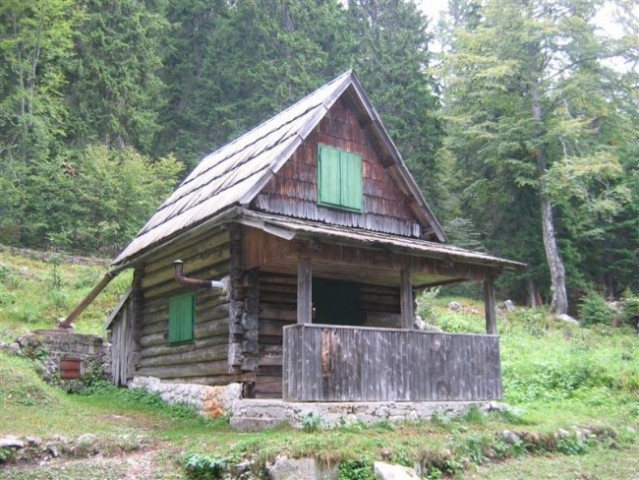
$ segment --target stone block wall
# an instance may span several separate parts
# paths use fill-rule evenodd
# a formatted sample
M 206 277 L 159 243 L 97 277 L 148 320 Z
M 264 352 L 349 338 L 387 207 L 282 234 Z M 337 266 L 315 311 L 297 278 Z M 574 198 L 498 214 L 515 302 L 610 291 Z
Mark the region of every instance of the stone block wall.
M 140 388 L 150 393 L 159 394 L 163 401 L 172 404 L 183 404 L 193 407 L 202 415 L 206 417 L 217 417 L 231 414 L 233 403 L 241 398 L 242 390 L 241 384 L 235 383 L 224 386 L 210 386 L 195 384 L 173 383 L 166 383 L 155 377 L 134 377 L 127 387 L 132 388 Z
M 111 347 L 103 338 L 96 335 L 78 334 L 65 330 L 37 330 L 19 338 L 13 346 L 14 353 L 36 360 L 43 379 L 49 383 L 58 385 L 68 391 L 75 391 L 81 388 L 88 380 L 103 377 L 110 381 L 111 369 Z

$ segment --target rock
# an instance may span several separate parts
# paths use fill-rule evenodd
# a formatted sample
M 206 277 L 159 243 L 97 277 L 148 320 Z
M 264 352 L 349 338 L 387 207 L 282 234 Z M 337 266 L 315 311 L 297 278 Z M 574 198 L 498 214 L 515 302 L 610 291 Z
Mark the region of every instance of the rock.
M 506 430 L 502 432 L 502 439 L 507 443 L 513 445 L 517 444 L 521 442 L 521 438 L 514 432 L 507 430 Z
M 9 354 L 14 355 L 20 355 L 21 353 L 21 348 L 19 344 L 14 342 L 14 343 L 9 344 L 7 350 Z
M 563 322 L 575 325 L 579 325 L 578 321 L 572 317 L 566 314 L 561 314 L 556 316 L 556 320 L 563 321 Z
M 508 312 L 515 312 L 516 308 L 511 300 L 506 300 L 506 301 L 499 303 L 497 306 L 498 309 L 505 310 Z
M 250 471 L 254 463 L 247 459 L 246 459 L 233 466 L 233 472 L 237 474 L 239 474 Z
M 564 429 L 560 429 L 556 432 L 555 437 L 558 438 L 566 438 L 570 436 L 571 435 L 570 432 Z
M 459 302 L 453 301 L 448 304 L 448 309 L 452 311 L 459 311 L 463 309 L 463 307 Z
M 413 468 L 405 467 L 400 465 L 381 462 L 374 462 L 374 472 L 377 478 L 381 480 L 420 480 Z
M 25 442 L 21 440 L 17 437 L 12 435 L 7 435 L 9 436 L 0 437 L 0 448 L 14 448 L 19 449 L 24 447 Z
M 467 311 L 467 313 L 474 315 L 480 314 L 479 313 L 479 311 L 475 308 L 469 308 Z
M 627 426 L 626 429 L 627 432 L 632 434 L 636 433 L 636 429 L 630 426 Z
M 427 324 L 420 316 L 416 316 L 415 318 L 414 325 L 416 329 L 421 330 L 425 330 L 427 325 Z
M 273 464 L 269 464 L 266 468 L 270 480 L 317 480 L 322 478 L 322 473 L 318 467 L 316 461 L 312 458 L 290 459 L 285 456 L 278 456 Z
M 28 445 L 31 446 L 36 447 L 40 446 L 42 442 L 40 438 L 36 437 L 26 437 L 25 439 Z

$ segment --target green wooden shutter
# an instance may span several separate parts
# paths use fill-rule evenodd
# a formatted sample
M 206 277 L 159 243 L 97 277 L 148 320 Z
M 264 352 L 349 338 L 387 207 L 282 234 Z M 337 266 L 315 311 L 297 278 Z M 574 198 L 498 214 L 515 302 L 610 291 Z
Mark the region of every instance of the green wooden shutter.
M 340 190 L 341 186 L 340 177 L 340 151 L 321 145 L 319 147 L 319 177 L 318 182 L 319 196 L 318 201 L 322 204 L 332 206 L 340 206 Z
M 172 297 L 169 302 L 169 343 L 174 344 L 192 341 L 194 337 L 195 309 L 195 295 L 190 293 Z
M 318 203 L 326 206 L 357 211 L 362 211 L 363 186 L 362 173 L 362 157 L 359 155 L 325 146 L 321 144 L 318 148 Z
M 361 156 L 347 152 L 340 152 L 341 182 L 341 205 L 346 208 L 358 211 L 362 210 L 363 189 L 362 174 L 362 160 Z

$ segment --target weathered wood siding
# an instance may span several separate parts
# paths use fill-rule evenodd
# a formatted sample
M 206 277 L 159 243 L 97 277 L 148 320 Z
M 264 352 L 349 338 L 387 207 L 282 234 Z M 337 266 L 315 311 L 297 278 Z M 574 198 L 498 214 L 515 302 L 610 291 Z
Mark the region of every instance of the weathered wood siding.
M 132 377 L 135 366 L 136 346 L 134 336 L 134 321 L 132 296 L 129 297 L 113 320 L 109 339 L 111 348 L 112 383 L 117 386 L 126 386 L 128 383 L 128 379 Z
M 219 289 L 205 289 L 191 290 L 179 284 L 173 277 L 174 268 L 173 261 L 179 258 L 185 262 L 184 271 L 185 275 L 198 278 L 219 279 L 228 276 L 230 272 L 230 255 L 231 241 L 229 230 L 219 230 L 215 232 L 206 232 L 161 250 L 158 254 L 148 260 L 143 267 L 143 276 L 141 280 L 141 294 L 142 298 L 140 312 L 141 321 L 140 352 L 135 375 L 156 377 L 167 380 L 216 385 L 236 381 L 238 372 L 229 365 L 230 314 L 232 307 L 230 294 Z M 193 290 L 197 300 L 193 343 L 174 346 L 168 344 L 168 308 L 170 297 Z
M 255 199 L 252 206 L 263 211 L 350 227 L 356 227 L 406 236 L 419 237 L 423 231 L 410 210 L 407 197 L 392 180 L 369 137 L 360 124 L 357 115 L 344 99 L 340 99 L 287 162 Z M 362 155 L 363 165 L 363 213 L 354 213 L 342 210 L 323 207 L 317 204 L 317 158 L 318 144 L 324 144 Z
M 490 335 L 444 334 L 402 330 L 297 325 L 284 328 L 284 370 L 283 399 L 289 401 L 448 401 L 495 400 L 501 398 L 502 393 L 498 337 Z

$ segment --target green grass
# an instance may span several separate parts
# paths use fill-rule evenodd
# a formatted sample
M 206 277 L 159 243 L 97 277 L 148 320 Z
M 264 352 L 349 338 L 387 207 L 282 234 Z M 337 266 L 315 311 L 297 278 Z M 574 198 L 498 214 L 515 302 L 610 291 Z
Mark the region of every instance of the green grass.
M 46 438 L 61 435 L 72 437 L 91 432 L 106 440 L 122 435 L 145 436 L 153 447 L 165 451 L 157 468 L 170 479 L 182 476 L 176 466 L 187 452 L 204 464 L 251 457 L 261 466 L 283 453 L 292 457 L 314 456 L 328 466 L 346 461 L 350 473 L 365 478 L 372 460 L 379 459 L 410 465 L 416 461 L 441 463 L 459 478 L 527 479 L 532 478 L 582 479 L 631 478 L 639 476 L 639 386 L 639 338 L 634 331 L 597 324 L 586 328 L 555 322 L 544 311 L 519 308 L 514 314 L 501 313 L 498 320 L 504 385 L 504 401 L 518 409 L 515 415 L 492 414 L 486 417 L 475 412 L 454 421 L 442 416 L 421 424 L 382 424 L 372 428 L 357 424 L 337 429 L 309 428 L 307 432 L 284 428 L 264 433 L 239 433 L 232 430 L 226 419 L 207 421 L 194 416 L 188 409 L 164 406 L 157 397 L 97 386 L 91 395 L 68 395 L 41 382 L 29 361 L 0 353 L 0 435 L 36 436 Z M 36 328 L 51 328 L 57 316 L 63 316 L 94 286 L 104 272 L 104 267 L 58 265 L 0 252 L 0 341 L 12 341 L 16 336 Z M 501 461 L 489 457 L 492 450 L 503 448 L 498 435 L 504 430 L 536 432 L 540 435 L 587 426 L 611 427 L 620 434 L 616 439 L 593 445 L 575 455 L 509 449 Z M 430 322 L 449 332 L 484 332 L 483 304 L 466 298 L 433 298 L 419 308 L 432 316 Z M 131 279 L 120 276 L 78 322 L 76 332 L 100 333 L 105 318 Z M 16 468 L 1 471 L 3 478 L 82 478 L 87 467 L 70 464 L 32 471 Z M 104 461 L 104 478 L 120 478 L 125 470 L 122 463 Z M 446 306 L 453 300 L 463 305 L 462 312 L 451 312 Z M 450 452 L 455 458 L 446 460 L 443 452 Z
M 55 327 L 57 318 L 66 316 L 100 280 L 107 270 L 107 266 L 69 264 L 58 261 L 45 261 L 0 251 L 0 337 L 0 341 L 9 342 L 21 335 L 35 329 L 46 329 Z M 75 332 L 101 334 L 104 321 L 122 293 L 129 287 L 131 279 L 130 273 L 124 272 L 116 278 L 82 315 L 76 322 Z

